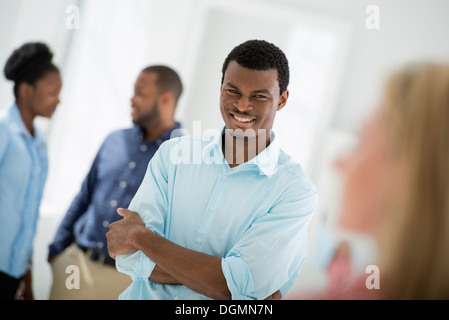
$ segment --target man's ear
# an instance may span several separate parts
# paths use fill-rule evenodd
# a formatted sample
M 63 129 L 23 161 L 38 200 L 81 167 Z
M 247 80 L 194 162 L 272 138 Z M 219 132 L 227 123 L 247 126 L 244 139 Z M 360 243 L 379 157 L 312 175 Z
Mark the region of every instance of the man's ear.
M 280 97 L 278 104 L 277 111 L 280 111 L 286 104 L 289 96 L 289 92 L 287 88 L 282 94 Z
M 175 99 L 173 95 L 170 91 L 166 91 L 166 92 L 161 93 L 158 98 L 159 102 L 159 105 L 164 107 L 167 106 L 174 105 L 175 101 Z

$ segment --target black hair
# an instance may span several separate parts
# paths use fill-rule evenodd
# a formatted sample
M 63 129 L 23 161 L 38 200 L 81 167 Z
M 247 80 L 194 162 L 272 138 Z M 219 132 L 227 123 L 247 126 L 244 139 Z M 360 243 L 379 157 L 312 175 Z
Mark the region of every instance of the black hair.
M 156 82 L 156 86 L 162 91 L 168 91 L 174 95 L 176 103 L 177 102 L 182 93 L 183 89 L 182 83 L 178 73 L 171 68 L 163 65 L 153 65 L 155 66 L 150 66 L 143 69 L 142 72 L 155 72 L 158 76 Z
M 30 42 L 25 44 L 14 50 L 8 59 L 4 67 L 4 76 L 9 80 L 14 81 L 14 94 L 17 100 L 18 94 L 19 85 L 24 82 L 33 85 L 41 78 L 45 76 L 49 72 L 59 72 L 59 70 L 52 62 L 53 54 L 45 43 L 37 42 Z
M 222 77 L 221 81 L 223 84 L 225 73 L 229 63 L 233 61 L 237 62 L 240 66 L 255 70 L 263 70 L 276 69 L 278 73 L 278 80 L 281 95 L 287 89 L 289 82 L 289 68 L 288 61 L 284 52 L 275 45 L 264 40 L 249 40 L 237 46 L 229 53 L 224 62 L 222 69 Z

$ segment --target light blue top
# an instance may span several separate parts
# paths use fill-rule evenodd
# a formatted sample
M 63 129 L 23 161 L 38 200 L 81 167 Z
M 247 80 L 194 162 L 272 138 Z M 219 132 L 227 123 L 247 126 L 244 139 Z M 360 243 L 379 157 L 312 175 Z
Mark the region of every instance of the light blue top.
M 172 139 L 163 143 L 150 162 L 144 179 L 128 209 L 139 213 L 148 229 L 183 247 L 222 258 L 222 270 L 233 299 L 263 299 L 280 289 L 284 296 L 290 289 L 306 257 L 308 226 L 318 201 L 317 191 L 298 163 L 294 163 L 290 157 L 278 147 L 277 141 L 273 135 L 271 144 L 256 157 L 232 170 L 224 158 L 221 147 L 221 132 L 217 130 L 213 133 L 196 137 L 188 136 Z M 184 286 L 159 284 L 148 280 L 155 265 L 141 250 L 131 254 L 116 256 L 116 266 L 118 270 L 131 276 L 134 282 L 120 295 L 119 299 L 209 299 Z
M 17 105 L 13 104 L 5 113 L 0 116 L 0 241 L 0 271 L 16 278 L 23 276 L 30 264 L 34 239 L 44 185 L 47 173 L 47 143 L 44 135 L 38 128 L 34 128 L 35 136 L 31 136 L 23 122 Z

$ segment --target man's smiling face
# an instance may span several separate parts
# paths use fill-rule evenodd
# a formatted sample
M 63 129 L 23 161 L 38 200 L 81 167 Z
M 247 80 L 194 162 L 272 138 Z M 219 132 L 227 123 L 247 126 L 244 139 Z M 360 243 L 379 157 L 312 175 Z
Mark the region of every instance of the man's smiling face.
M 257 134 L 259 129 L 271 130 L 272 128 L 276 112 L 284 107 L 287 101 L 288 95 L 288 89 L 281 96 L 278 81 L 278 73 L 276 69 L 260 70 L 255 70 L 243 67 L 234 61 L 231 61 L 227 67 L 221 87 L 220 98 L 220 110 L 227 129 L 237 130 L 238 128 L 244 132 L 251 128 Z

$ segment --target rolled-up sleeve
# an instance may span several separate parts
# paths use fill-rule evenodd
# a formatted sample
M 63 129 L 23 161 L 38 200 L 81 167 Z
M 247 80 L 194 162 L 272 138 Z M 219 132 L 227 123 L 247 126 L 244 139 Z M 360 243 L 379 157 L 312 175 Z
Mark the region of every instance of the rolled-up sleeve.
M 291 185 L 284 193 L 283 197 L 273 205 L 270 211 L 255 221 L 242 237 L 222 260 L 222 270 L 233 299 L 263 299 L 280 289 L 284 295 L 290 287 L 306 257 L 308 230 L 309 223 L 318 203 L 317 189 L 305 189 Z
M 167 197 L 167 186 L 168 182 L 167 169 L 168 161 L 163 161 L 166 142 L 164 142 L 155 154 L 149 163 L 145 176 L 138 190 L 132 200 L 128 209 L 132 211 L 138 212 L 143 221 L 148 229 L 157 234 L 164 237 L 165 219 L 166 219 L 168 202 Z M 156 264 L 142 252 L 139 250 L 133 253 L 116 256 L 116 266 L 117 270 L 130 276 L 135 280 L 140 279 L 148 279 Z

